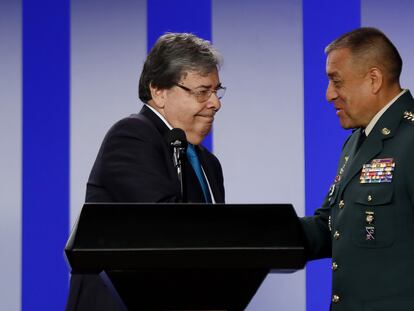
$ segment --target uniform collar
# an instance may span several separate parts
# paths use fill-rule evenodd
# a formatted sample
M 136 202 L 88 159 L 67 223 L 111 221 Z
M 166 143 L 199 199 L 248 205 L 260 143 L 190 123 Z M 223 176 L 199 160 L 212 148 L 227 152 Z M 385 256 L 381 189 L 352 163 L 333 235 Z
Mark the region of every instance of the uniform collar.
M 366 127 L 364 131 L 365 135 L 368 136 L 371 132 L 374 127 L 378 121 L 388 108 L 395 102 L 405 93 L 409 90 L 406 89 L 404 89 L 396 96 L 385 106 L 375 115 Z

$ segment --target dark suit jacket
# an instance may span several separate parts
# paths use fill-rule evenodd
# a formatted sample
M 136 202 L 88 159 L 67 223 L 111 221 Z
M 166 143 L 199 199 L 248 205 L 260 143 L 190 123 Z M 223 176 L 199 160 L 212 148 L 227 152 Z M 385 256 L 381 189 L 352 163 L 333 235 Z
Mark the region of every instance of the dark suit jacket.
M 414 263 L 414 114 L 410 115 L 414 110 L 414 101 L 410 93 L 406 92 L 384 113 L 359 149 L 355 148 L 362 130 L 355 131 L 345 144 L 340 158 L 336 180 L 332 186 L 321 208 L 316 211 L 314 217 L 306 217 L 301 220 L 309 242 L 309 259 L 328 257 L 332 256 L 332 273 L 333 277 L 332 290 L 333 299 L 332 310 L 373 311 L 397 311 L 414 310 L 414 279 L 410 272 Z M 395 163 L 392 179 L 387 182 L 365 183 L 361 182 L 361 172 L 364 164 L 372 164 L 376 158 Z M 369 179 L 380 174 L 372 170 Z
M 164 137 L 169 130 L 160 118 L 151 111 L 148 107 L 144 106 L 139 114 L 133 115 L 118 122 L 109 130 L 103 142 L 91 172 L 87 186 L 86 202 L 179 202 L 181 191 L 176 169 L 173 164 L 172 153 Z M 71 285 L 67 307 L 67 310 L 85 310 L 93 311 L 118 310 L 98 275 L 84 275 L 74 272 L 71 279 Z M 202 146 L 196 146 L 197 153 L 210 185 L 216 203 L 224 203 L 224 193 L 223 176 L 221 166 L 217 158 Z M 188 201 L 198 203 L 204 202 L 203 192 L 195 174 L 190 164 L 184 164 L 185 166 Z

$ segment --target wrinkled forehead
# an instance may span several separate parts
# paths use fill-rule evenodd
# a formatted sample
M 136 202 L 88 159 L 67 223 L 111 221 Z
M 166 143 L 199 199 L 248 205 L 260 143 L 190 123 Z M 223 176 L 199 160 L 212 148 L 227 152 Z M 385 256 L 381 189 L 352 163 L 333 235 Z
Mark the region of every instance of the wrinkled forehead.
M 182 72 L 180 81 L 195 81 L 193 82 L 202 81 L 219 80 L 219 77 L 217 68 L 211 68 L 210 70 L 202 71 L 196 69 L 192 69 L 186 70 Z
M 218 70 L 216 66 L 212 66 L 210 67 L 186 67 L 182 68 L 180 77 L 182 81 L 182 79 L 186 79 L 189 75 L 192 76 L 206 77 L 212 74 L 214 74 L 218 75 Z
M 345 48 L 340 48 L 342 49 L 337 49 L 333 50 L 327 55 L 326 62 L 326 72 L 329 77 L 337 75 L 341 75 L 341 73 L 348 71 L 356 72 L 360 72 L 365 70 L 369 65 L 366 60 L 352 53 L 349 49 Z

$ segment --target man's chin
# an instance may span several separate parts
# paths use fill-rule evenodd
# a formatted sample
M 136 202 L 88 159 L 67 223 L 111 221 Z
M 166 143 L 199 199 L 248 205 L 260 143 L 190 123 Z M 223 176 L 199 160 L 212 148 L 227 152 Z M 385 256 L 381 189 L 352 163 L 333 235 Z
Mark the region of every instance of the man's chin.
M 201 138 L 189 138 L 188 141 L 190 144 L 197 145 L 201 144 L 204 138 L 203 136 L 203 138 L 199 139 Z
M 355 127 L 347 125 L 342 125 L 341 123 L 341 127 L 346 130 L 352 129 L 356 128 Z
M 346 130 L 354 129 L 358 128 L 362 127 L 354 123 L 350 122 L 340 122 L 341 127 Z
M 349 129 L 353 129 L 355 125 L 351 124 L 353 122 L 348 122 L 350 121 L 345 119 L 339 118 L 340 126 L 344 129 L 348 130 Z
M 202 143 L 202 142 L 208 134 L 210 131 L 209 129 L 208 131 L 204 131 L 196 134 L 189 134 L 187 137 L 188 142 L 194 145 L 198 145 Z

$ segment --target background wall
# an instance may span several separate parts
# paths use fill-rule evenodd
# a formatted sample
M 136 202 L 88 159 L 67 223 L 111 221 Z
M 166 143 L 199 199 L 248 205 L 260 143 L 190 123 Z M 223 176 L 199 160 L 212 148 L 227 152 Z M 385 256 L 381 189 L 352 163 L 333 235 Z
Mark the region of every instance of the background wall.
M 0 286 L 0 310 L 64 310 L 69 271 L 63 258 L 64 243 L 84 201 L 86 180 L 105 132 L 117 120 L 139 110 L 142 105 L 137 98 L 137 84 L 144 57 L 157 36 L 165 31 L 190 31 L 212 41 L 225 59 L 220 75 L 221 80 L 228 90 L 216 119 L 213 135 L 208 144 L 223 163 L 227 203 L 292 203 L 300 216 L 311 214 L 321 201 L 334 176 L 339 149 L 348 133 L 340 129 L 333 110 L 325 101 L 324 94 L 326 88 L 324 46 L 337 36 L 360 25 L 380 27 L 390 37 L 400 51 L 404 61 L 402 87 L 414 86 L 414 45 L 411 40 L 412 18 L 414 3 L 408 0 L 303 1 L 200 0 L 196 6 L 193 1 L 127 0 L 1 0 L 0 6 L 0 143 L 2 154 L 0 166 L 0 264 L 3 270 Z M 308 270 L 286 275 L 270 274 L 249 305 L 248 310 L 327 310 L 330 299 L 330 260 L 308 265 Z
M 140 71 L 147 52 L 146 41 L 146 1 L 124 0 L 121 5 L 117 0 L 72 0 L 71 13 L 71 143 L 71 225 L 75 221 L 84 202 L 85 190 L 87 180 L 101 142 L 106 132 L 115 121 L 136 112 L 139 107 L 137 99 L 137 88 Z
M 304 215 L 304 160 L 303 95 L 302 12 L 301 1 L 269 1 L 265 0 L 253 1 L 244 0 L 220 1 L 213 1 L 213 43 L 220 50 L 224 57 L 224 65 L 221 71 L 221 80 L 228 88 L 221 111 L 216 116 L 213 149 L 224 167 L 226 191 L 226 199 L 228 203 L 265 203 L 288 202 L 293 204 L 299 214 Z M 305 310 L 305 272 L 301 271 L 293 274 L 272 274 L 268 276 L 249 306 L 248 310 Z
M 1 152 L 0 171 L 0 247 L 1 251 L 0 262 L 2 269 L 2 277 L 0 281 L 0 309 L 7 310 L 20 310 L 21 302 L 20 298 L 21 260 L 21 189 L 22 175 L 21 162 L 22 122 L 21 118 L 22 110 L 22 101 L 21 90 L 22 86 L 21 63 L 21 34 L 22 30 L 21 21 L 21 1 L 8 0 L 0 2 L 0 147 Z

